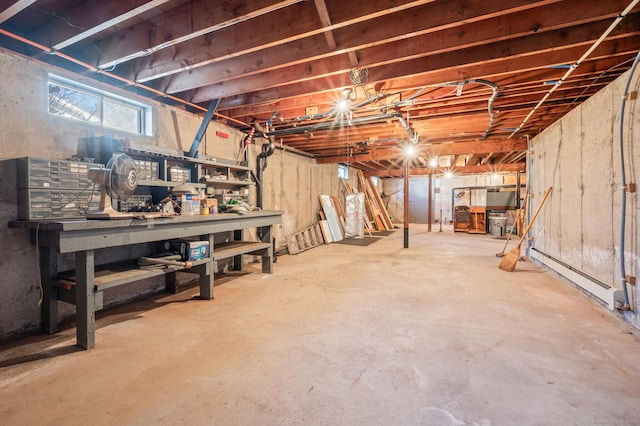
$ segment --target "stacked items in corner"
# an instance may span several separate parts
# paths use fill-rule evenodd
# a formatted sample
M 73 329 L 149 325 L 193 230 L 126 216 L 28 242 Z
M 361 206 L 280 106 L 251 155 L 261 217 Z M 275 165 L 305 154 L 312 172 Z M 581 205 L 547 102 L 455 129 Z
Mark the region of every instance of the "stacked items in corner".
M 322 219 L 317 223 L 286 238 L 289 254 L 296 254 L 322 244 L 327 244 L 340 241 L 346 238 L 364 238 L 364 232 L 381 231 L 393 229 L 393 225 L 383 201 L 371 179 L 366 179 L 362 173 L 358 171 L 359 184 L 361 191 L 355 191 L 347 180 L 342 180 L 345 206 L 337 196 L 319 195 L 319 200 L 321 207 L 320 215 Z
M 357 171 L 360 189 L 365 196 L 365 227 L 370 230 L 381 231 L 389 230 L 393 229 L 393 223 L 381 197 L 371 179 L 365 177 L 361 170 Z

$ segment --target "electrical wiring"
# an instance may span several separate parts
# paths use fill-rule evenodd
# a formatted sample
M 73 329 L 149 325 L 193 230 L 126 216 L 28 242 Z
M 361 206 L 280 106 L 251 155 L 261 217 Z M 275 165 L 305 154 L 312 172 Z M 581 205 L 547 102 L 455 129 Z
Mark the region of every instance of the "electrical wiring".
M 634 61 L 634 57 L 613 66 L 601 72 L 582 92 L 578 95 L 561 111 L 556 114 L 554 121 L 558 118 L 566 113 L 572 106 L 576 102 L 595 84 L 604 76 L 608 73 L 616 69 L 629 63 Z
M 39 293 L 38 306 L 42 305 L 44 294 L 44 290 L 41 277 L 41 269 L 39 243 L 39 230 L 41 224 L 47 221 L 55 211 L 61 211 L 66 205 L 70 204 L 79 199 L 86 190 L 92 185 L 92 190 L 87 202 L 87 211 L 90 207 L 91 202 L 95 190 L 96 184 L 92 182 L 88 184 L 77 194 L 70 200 L 57 209 L 53 210 L 49 213 L 37 223 L 35 231 L 36 266 L 38 289 L 39 287 Z

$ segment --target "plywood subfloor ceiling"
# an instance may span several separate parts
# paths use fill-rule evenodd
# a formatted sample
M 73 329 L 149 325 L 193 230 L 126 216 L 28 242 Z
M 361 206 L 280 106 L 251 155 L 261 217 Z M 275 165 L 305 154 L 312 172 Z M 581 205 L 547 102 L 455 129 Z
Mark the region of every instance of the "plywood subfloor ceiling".
M 107 83 L 203 114 L 213 100 L 219 100 L 215 118 L 248 132 L 255 122 L 279 145 L 313 155 L 319 163 L 349 163 L 370 175 L 397 176 L 403 172 L 403 145 L 415 143 L 419 153 L 411 162 L 412 174 L 444 172 L 470 173 L 523 170 L 527 138 L 537 134 L 627 70 L 640 47 L 640 7 L 631 0 L 361 0 L 357 1 L 331 0 L 124 1 L 108 0 L 0 0 L 0 46 L 79 72 Z M 350 109 L 341 112 L 335 105 L 344 99 Z M 264 143 L 266 139 L 256 137 L 252 143 Z

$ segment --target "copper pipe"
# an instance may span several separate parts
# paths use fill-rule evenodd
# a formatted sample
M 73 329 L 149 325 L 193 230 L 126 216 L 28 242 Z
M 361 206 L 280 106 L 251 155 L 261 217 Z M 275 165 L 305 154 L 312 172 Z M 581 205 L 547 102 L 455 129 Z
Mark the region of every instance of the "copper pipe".
M 63 53 L 23 37 L 0 28 L 0 33 L 15 40 L 19 41 L 41 50 L 49 54 L 55 55 L 92 71 L 99 73 L 129 85 L 134 86 L 193 108 L 206 113 L 207 109 L 199 105 L 174 96 L 151 87 L 141 84 L 129 79 L 101 69 Z M 218 117 L 246 127 L 251 128 L 250 125 L 239 120 L 224 115 L 219 113 L 214 113 Z

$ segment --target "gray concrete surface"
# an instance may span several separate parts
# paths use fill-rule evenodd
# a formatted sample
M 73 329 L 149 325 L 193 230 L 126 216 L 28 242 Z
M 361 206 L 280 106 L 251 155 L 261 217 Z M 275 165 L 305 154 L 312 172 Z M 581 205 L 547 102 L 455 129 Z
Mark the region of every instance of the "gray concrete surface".
M 640 337 L 631 327 L 581 293 L 528 262 L 521 262 L 513 274 L 498 270 L 496 254 L 505 242 L 482 235 L 424 232 L 424 227 L 412 226 L 410 249 L 402 249 L 402 229 L 366 247 L 332 244 L 278 259 L 273 276 L 260 274 L 258 265 L 248 265 L 246 274 L 218 280 L 215 301 L 193 300 L 198 288 L 188 287 L 176 295 L 164 295 L 124 306 L 99 315 L 95 350 L 81 352 L 74 347 L 75 329 L 69 328 L 51 336 L 36 335 L 0 348 L 0 418 L 5 425 L 85 424 L 134 425 L 164 424 L 221 425 L 640 425 Z
M 528 170 L 529 186 L 536 195 L 530 206 L 536 206 L 547 187 L 554 187 L 551 195 L 539 217 L 533 225 L 531 235 L 535 236 L 536 248 L 612 286 L 621 287 L 623 275 L 640 276 L 640 246 L 635 242 L 640 241 L 640 228 L 638 218 L 640 199 L 637 193 L 626 193 L 625 246 L 625 273 L 620 270 L 620 242 L 622 189 L 619 142 L 620 104 L 629 73 L 628 71 L 592 97 L 572 110 L 531 140 L 532 153 Z M 640 138 L 640 104 L 637 100 L 627 102 L 623 127 L 626 182 L 637 181 L 640 174 L 640 153 L 637 142 Z M 639 286 L 629 286 L 630 302 L 635 312 L 626 312 L 626 320 L 640 330 Z M 640 91 L 640 73 L 636 73 L 630 85 L 630 91 Z

